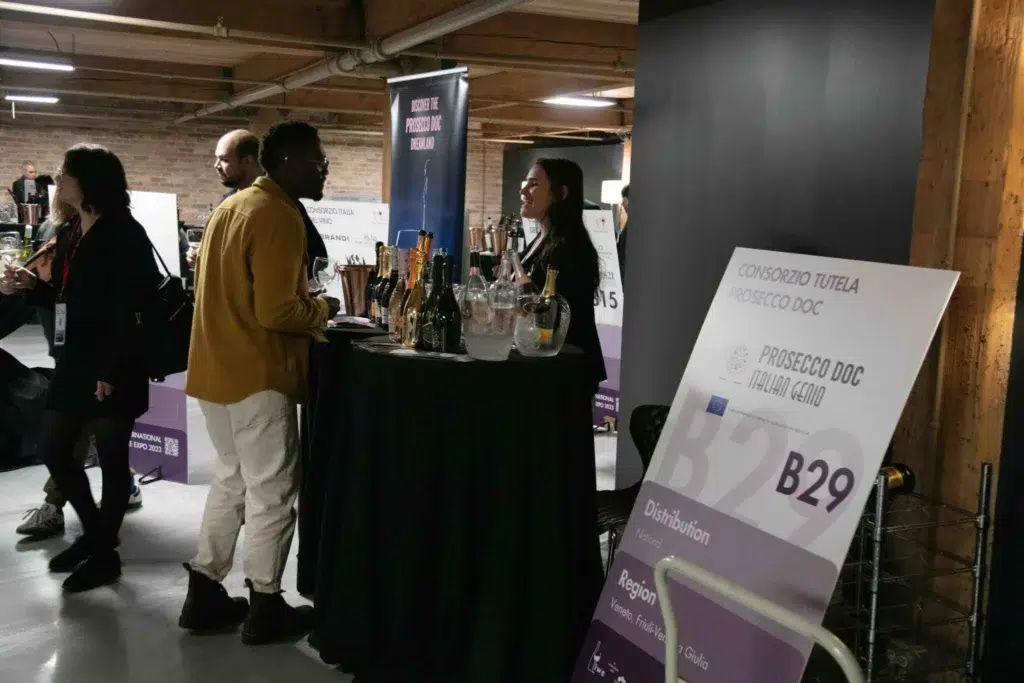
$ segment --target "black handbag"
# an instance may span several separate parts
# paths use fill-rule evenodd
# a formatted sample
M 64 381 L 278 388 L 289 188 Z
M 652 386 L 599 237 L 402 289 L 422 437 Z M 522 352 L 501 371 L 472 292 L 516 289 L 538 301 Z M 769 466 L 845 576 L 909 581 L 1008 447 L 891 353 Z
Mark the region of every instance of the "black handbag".
M 169 375 L 184 372 L 187 368 L 192 325 L 194 313 L 194 306 L 185 289 L 182 279 L 171 274 L 160 254 L 150 240 L 150 245 L 163 270 L 164 276 L 144 305 L 144 310 L 137 314 L 137 324 L 142 327 L 142 331 L 147 369 L 152 380 L 162 383 Z

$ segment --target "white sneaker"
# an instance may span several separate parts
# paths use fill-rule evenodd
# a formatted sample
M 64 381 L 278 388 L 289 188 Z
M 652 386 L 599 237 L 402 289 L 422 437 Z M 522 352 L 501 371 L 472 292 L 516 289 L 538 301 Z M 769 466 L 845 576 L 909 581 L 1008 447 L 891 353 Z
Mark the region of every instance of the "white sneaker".
M 132 478 L 128 505 L 128 509 L 136 509 L 142 506 L 142 501 L 141 488 L 137 483 L 134 475 Z
M 64 533 L 65 525 L 63 511 L 55 505 L 45 502 L 42 506 L 28 511 L 24 517 L 25 521 L 16 529 L 16 533 L 38 539 L 46 538 Z

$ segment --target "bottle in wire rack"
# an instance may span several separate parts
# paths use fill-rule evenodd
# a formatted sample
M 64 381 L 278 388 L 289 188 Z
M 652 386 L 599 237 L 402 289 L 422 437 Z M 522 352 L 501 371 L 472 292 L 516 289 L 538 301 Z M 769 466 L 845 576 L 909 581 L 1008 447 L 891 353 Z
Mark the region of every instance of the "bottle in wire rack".
M 441 281 L 437 286 L 441 290 L 432 314 L 432 327 L 436 342 L 435 350 L 444 353 L 456 354 L 460 352 L 461 341 L 462 317 L 458 302 L 455 297 L 453 283 L 454 258 L 450 255 L 445 255 L 443 259 L 443 273 Z
M 887 490 L 891 493 L 913 493 L 916 483 L 916 476 L 912 469 L 907 465 L 900 463 L 894 463 L 880 469 L 880 473 L 885 475 Z
M 382 327 L 389 332 L 390 316 L 390 305 L 394 291 L 399 279 L 399 255 L 401 250 L 397 247 L 392 247 L 389 251 L 389 258 L 390 272 L 388 281 L 385 284 L 381 296 Z
M 376 242 L 376 263 L 375 267 L 371 272 L 367 287 L 366 297 L 367 301 L 367 315 L 371 321 L 376 322 L 378 314 L 377 307 L 377 293 L 379 285 L 381 281 L 381 272 L 383 265 L 383 250 L 385 246 L 383 242 Z
M 420 334 L 420 349 L 430 351 L 436 351 L 438 343 L 436 332 L 433 326 L 433 313 L 438 301 L 443 284 L 444 254 L 439 253 L 434 255 L 431 270 L 431 280 L 432 284 L 430 293 L 422 307 L 422 326 Z
M 419 343 L 420 335 L 421 313 L 424 295 L 422 276 L 425 261 L 422 251 L 414 250 L 410 256 L 412 260 L 409 291 L 403 311 L 402 346 L 408 348 L 415 348 Z

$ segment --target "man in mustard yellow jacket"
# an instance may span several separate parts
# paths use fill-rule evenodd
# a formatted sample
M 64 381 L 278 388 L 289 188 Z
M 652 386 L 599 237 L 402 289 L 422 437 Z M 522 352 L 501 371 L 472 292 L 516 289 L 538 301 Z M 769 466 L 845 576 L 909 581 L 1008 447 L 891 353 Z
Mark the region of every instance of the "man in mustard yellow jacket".
M 301 198 L 321 199 L 329 165 L 315 128 L 300 122 L 283 122 L 273 127 L 263 139 L 260 160 L 267 175 L 223 202 L 210 218 L 203 236 L 196 276 L 195 311 L 185 392 L 199 400 L 218 459 L 203 518 L 197 556 L 188 564 L 189 592 L 178 624 L 193 632 L 222 631 L 243 621 L 242 640 L 251 645 L 291 639 L 311 628 L 311 609 L 288 606 L 281 595 L 281 578 L 294 533 L 298 459 L 297 406 L 306 383 L 309 337 L 320 335 L 329 318 L 337 313 L 337 300 L 310 296 L 306 264 L 306 234 L 298 203 Z M 236 541 L 244 518 L 246 531 L 244 565 L 251 605 L 242 598 L 230 599 L 221 582 L 231 569 Z

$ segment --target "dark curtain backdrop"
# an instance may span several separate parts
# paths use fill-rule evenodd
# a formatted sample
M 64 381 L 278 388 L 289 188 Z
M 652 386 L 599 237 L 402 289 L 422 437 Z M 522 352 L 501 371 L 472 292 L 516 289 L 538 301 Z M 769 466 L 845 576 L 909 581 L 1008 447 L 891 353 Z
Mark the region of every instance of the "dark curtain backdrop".
M 721 0 L 717 2 L 682 0 L 641 0 L 636 79 L 636 113 L 633 139 L 629 258 L 631 266 L 625 294 L 622 416 L 641 403 L 670 403 L 727 261 L 736 246 L 782 250 L 811 250 L 827 256 L 897 263 L 908 261 L 934 0 Z M 617 478 L 620 487 L 640 477 L 641 464 L 628 437 L 619 439 Z
M 583 169 L 585 198 L 600 205 L 601 198 L 601 183 L 605 180 L 622 178 L 623 147 L 621 142 L 603 145 L 593 145 L 554 147 L 519 146 L 511 145 L 505 149 L 503 161 L 503 181 L 502 214 L 518 214 L 520 207 L 520 192 L 522 183 L 536 159 L 544 157 L 562 157 L 575 161 Z M 601 205 L 605 209 L 611 209 L 609 205 Z M 496 223 L 498 217 L 493 215 Z

